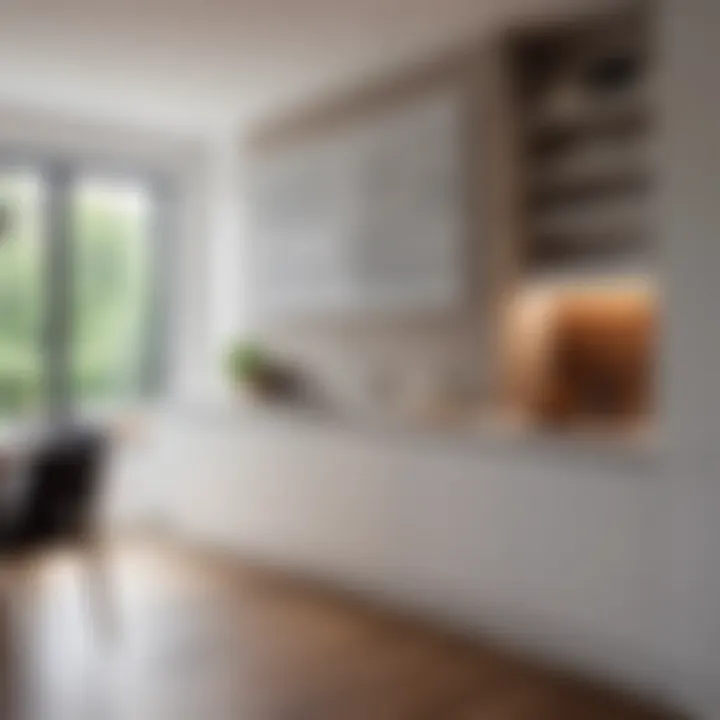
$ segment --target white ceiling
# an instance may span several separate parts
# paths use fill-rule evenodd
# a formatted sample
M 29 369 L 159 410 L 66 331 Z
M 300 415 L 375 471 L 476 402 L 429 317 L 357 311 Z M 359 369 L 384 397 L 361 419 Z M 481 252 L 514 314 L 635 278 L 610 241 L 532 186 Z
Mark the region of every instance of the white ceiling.
M 290 103 L 306 93 L 314 93 L 360 75 L 373 72 L 482 29 L 499 20 L 557 4 L 557 0 L 1 0 L 0 12 L 0 103 L 143 125 L 158 125 L 194 131 L 231 126 Z M 587 4 L 586 0 L 574 0 L 570 5 Z

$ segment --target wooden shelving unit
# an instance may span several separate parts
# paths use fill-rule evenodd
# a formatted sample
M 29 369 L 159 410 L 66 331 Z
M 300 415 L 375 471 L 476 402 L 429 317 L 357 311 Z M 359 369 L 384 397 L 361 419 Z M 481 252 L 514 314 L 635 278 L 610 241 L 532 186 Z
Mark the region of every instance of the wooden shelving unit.
M 656 173 L 653 106 L 654 66 L 651 49 L 651 6 L 639 5 L 609 14 L 524 30 L 509 41 L 510 67 L 518 135 L 517 238 L 511 264 L 512 283 L 506 329 L 508 404 L 529 426 L 576 434 L 588 427 L 602 428 L 610 435 L 634 439 L 633 427 L 652 428 L 655 409 L 656 332 L 658 323 L 655 211 Z
M 575 266 L 583 272 L 594 263 L 612 273 L 613 266 L 653 267 L 653 195 L 654 191 L 652 73 L 648 14 L 643 7 L 620 14 L 533 32 L 515 39 L 510 52 L 521 124 L 523 183 L 522 201 L 525 226 L 522 275 Z

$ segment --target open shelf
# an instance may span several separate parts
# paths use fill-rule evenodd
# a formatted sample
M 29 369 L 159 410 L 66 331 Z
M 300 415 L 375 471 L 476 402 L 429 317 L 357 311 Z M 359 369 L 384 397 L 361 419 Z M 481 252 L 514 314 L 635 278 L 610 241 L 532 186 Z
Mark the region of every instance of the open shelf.
M 624 437 L 628 428 L 653 426 L 656 339 L 659 311 L 654 193 L 655 187 L 653 85 L 649 32 L 650 23 L 644 9 L 629 9 L 615 14 L 557 26 L 516 39 L 511 51 L 519 134 L 521 188 L 518 194 L 520 229 L 516 251 L 515 286 L 505 322 L 508 376 L 504 381 L 509 404 L 535 428 L 550 429 L 565 436 L 596 428 Z
M 635 10 L 518 39 L 513 47 L 513 64 L 523 142 L 525 246 L 518 254 L 525 262 L 524 272 L 533 273 L 537 266 L 546 268 L 593 264 L 608 268 L 652 257 L 653 218 L 652 203 L 655 178 L 652 148 L 653 112 L 651 67 L 647 18 L 643 12 Z

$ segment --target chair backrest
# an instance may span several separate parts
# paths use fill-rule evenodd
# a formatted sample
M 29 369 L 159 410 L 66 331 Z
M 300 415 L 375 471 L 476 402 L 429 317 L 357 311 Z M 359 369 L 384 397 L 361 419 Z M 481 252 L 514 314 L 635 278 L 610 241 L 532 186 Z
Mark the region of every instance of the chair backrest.
M 80 537 L 89 529 L 98 495 L 108 440 L 103 432 L 94 429 L 74 427 L 55 431 L 42 440 L 32 452 L 27 466 L 26 491 L 20 505 L 12 534 L 14 545 L 26 546 Z

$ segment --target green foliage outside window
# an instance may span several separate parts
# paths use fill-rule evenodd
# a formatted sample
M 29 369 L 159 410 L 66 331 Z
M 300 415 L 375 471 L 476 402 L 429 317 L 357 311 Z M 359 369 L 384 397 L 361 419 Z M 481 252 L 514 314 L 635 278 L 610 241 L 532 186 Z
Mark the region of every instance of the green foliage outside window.
M 69 336 L 64 338 L 70 369 L 69 385 L 76 400 L 104 400 L 136 394 L 141 384 L 149 305 L 147 216 L 145 203 L 123 201 L 109 192 L 95 192 L 91 189 L 75 192 L 72 205 L 71 262 L 66 280 L 70 282 Z M 43 210 L 38 183 L 28 178 L 0 175 L 0 202 L 12 210 L 12 221 L 0 243 L 0 417 L 19 417 L 39 409 L 46 401 L 45 387 L 49 268 L 46 235 L 42 226 Z

